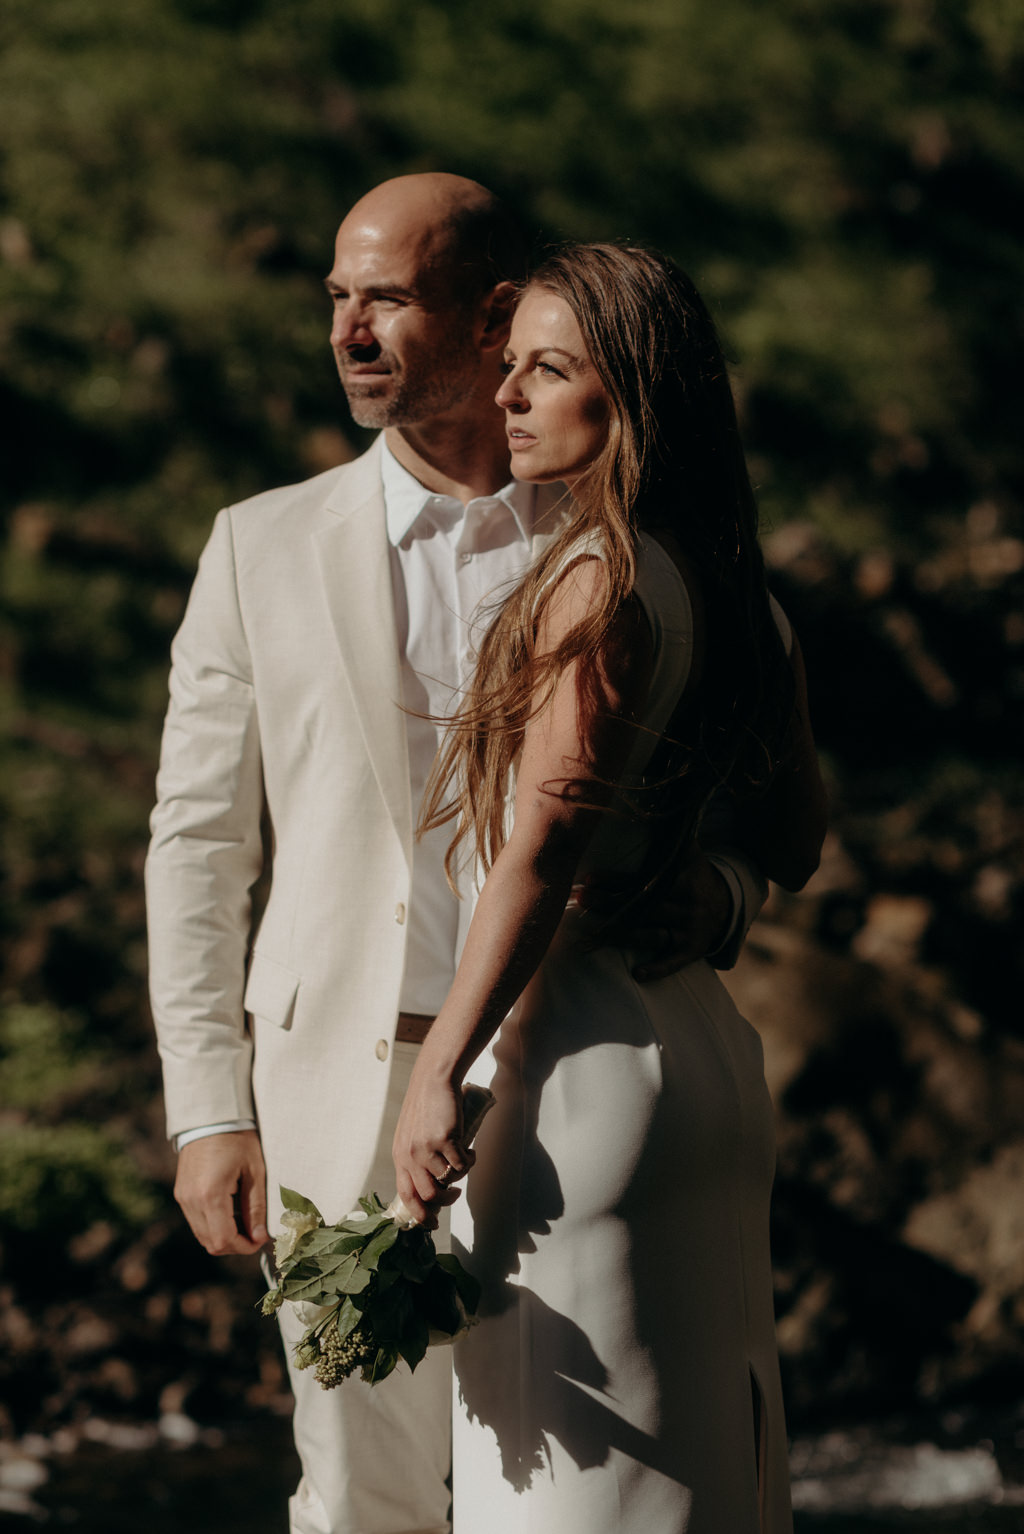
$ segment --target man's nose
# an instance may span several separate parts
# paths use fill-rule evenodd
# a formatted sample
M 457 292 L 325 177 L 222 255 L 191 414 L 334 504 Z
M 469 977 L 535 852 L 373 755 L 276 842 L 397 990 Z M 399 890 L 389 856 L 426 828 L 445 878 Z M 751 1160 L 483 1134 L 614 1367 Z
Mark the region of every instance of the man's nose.
M 335 304 L 332 321 L 330 340 L 333 348 L 342 349 L 352 346 L 364 346 L 371 343 L 373 339 L 369 326 L 367 313 L 363 306 L 351 298 Z

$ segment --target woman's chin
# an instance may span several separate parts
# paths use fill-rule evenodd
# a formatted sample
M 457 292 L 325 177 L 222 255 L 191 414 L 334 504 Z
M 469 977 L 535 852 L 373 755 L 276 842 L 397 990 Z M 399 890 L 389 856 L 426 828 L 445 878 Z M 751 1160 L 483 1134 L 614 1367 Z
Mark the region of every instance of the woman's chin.
M 523 482 L 539 484 L 565 483 L 572 471 L 561 466 L 556 467 L 532 465 L 526 460 L 526 455 L 512 453 L 510 459 L 510 469 L 515 478 Z M 573 478 L 578 477 L 578 470 L 573 473 Z

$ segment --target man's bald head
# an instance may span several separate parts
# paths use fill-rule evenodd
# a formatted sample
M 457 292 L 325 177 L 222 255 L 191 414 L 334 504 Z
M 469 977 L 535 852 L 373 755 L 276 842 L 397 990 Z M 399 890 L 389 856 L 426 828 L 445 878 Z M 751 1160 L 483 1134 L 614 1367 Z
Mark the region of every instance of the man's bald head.
M 335 243 L 335 263 L 325 283 L 335 306 L 330 342 L 356 424 L 374 427 L 409 426 L 459 411 L 479 425 L 485 412 L 489 421 L 497 375 L 495 362 L 506 337 L 514 291 L 512 283 L 524 274 L 527 251 L 518 227 L 498 198 L 477 183 L 449 173 L 428 173 L 399 177 L 380 184 L 358 201 L 341 224 Z
M 465 177 L 443 172 L 425 172 L 393 178 L 372 189 L 353 206 L 342 225 L 342 230 L 354 228 L 372 229 L 407 242 L 409 250 L 417 250 L 421 263 L 451 283 L 452 291 L 470 300 L 502 281 L 522 282 L 527 274 L 528 249 L 518 223 L 500 199 L 482 185 Z

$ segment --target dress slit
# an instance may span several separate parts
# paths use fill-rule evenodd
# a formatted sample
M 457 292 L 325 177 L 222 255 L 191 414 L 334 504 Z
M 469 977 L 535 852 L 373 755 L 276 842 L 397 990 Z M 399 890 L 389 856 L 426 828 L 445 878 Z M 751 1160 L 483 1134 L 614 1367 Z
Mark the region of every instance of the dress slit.
M 749 1363 L 753 1418 L 756 1479 L 758 1504 L 759 1526 L 762 1534 L 767 1534 L 767 1521 L 766 1474 L 767 1470 L 767 1424 L 764 1397 L 753 1364 Z

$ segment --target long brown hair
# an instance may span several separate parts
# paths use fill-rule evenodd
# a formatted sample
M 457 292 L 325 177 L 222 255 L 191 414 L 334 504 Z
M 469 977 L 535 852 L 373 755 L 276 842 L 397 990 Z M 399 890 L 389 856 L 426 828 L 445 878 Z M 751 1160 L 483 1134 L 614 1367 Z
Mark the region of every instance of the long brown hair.
M 547 258 L 529 280 L 568 303 L 612 405 L 604 449 L 575 487 L 570 518 L 533 567 L 499 607 L 482 643 L 465 699 L 451 720 L 427 787 L 419 828 L 459 822 L 445 864 L 452 879 L 459 843 L 470 834 L 486 871 L 506 840 L 505 805 L 512 767 L 530 717 L 543 707 L 559 674 L 573 662 L 579 663 L 581 723 L 584 733 L 596 707 L 593 682 L 611 621 L 634 587 L 636 536 L 643 530 L 671 532 L 698 576 L 706 615 L 706 658 L 700 691 L 684 742 L 671 727 L 648 772 L 651 812 L 694 823 L 710 791 L 721 784 L 746 792 L 766 783 L 773 769 L 792 700 L 789 671 L 769 606 L 757 533 L 757 510 L 743 454 L 727 371 L 713 322 L 694 284 L 670 259 L 635 246 L 569 245 Z M 536 642 L 543 606 L 587 533 L 600 542 L 607 578 L 604 598 L 551 652 L 537 654 Z M 550 792 L 585 794 L 585 779 L 548 785 Z

